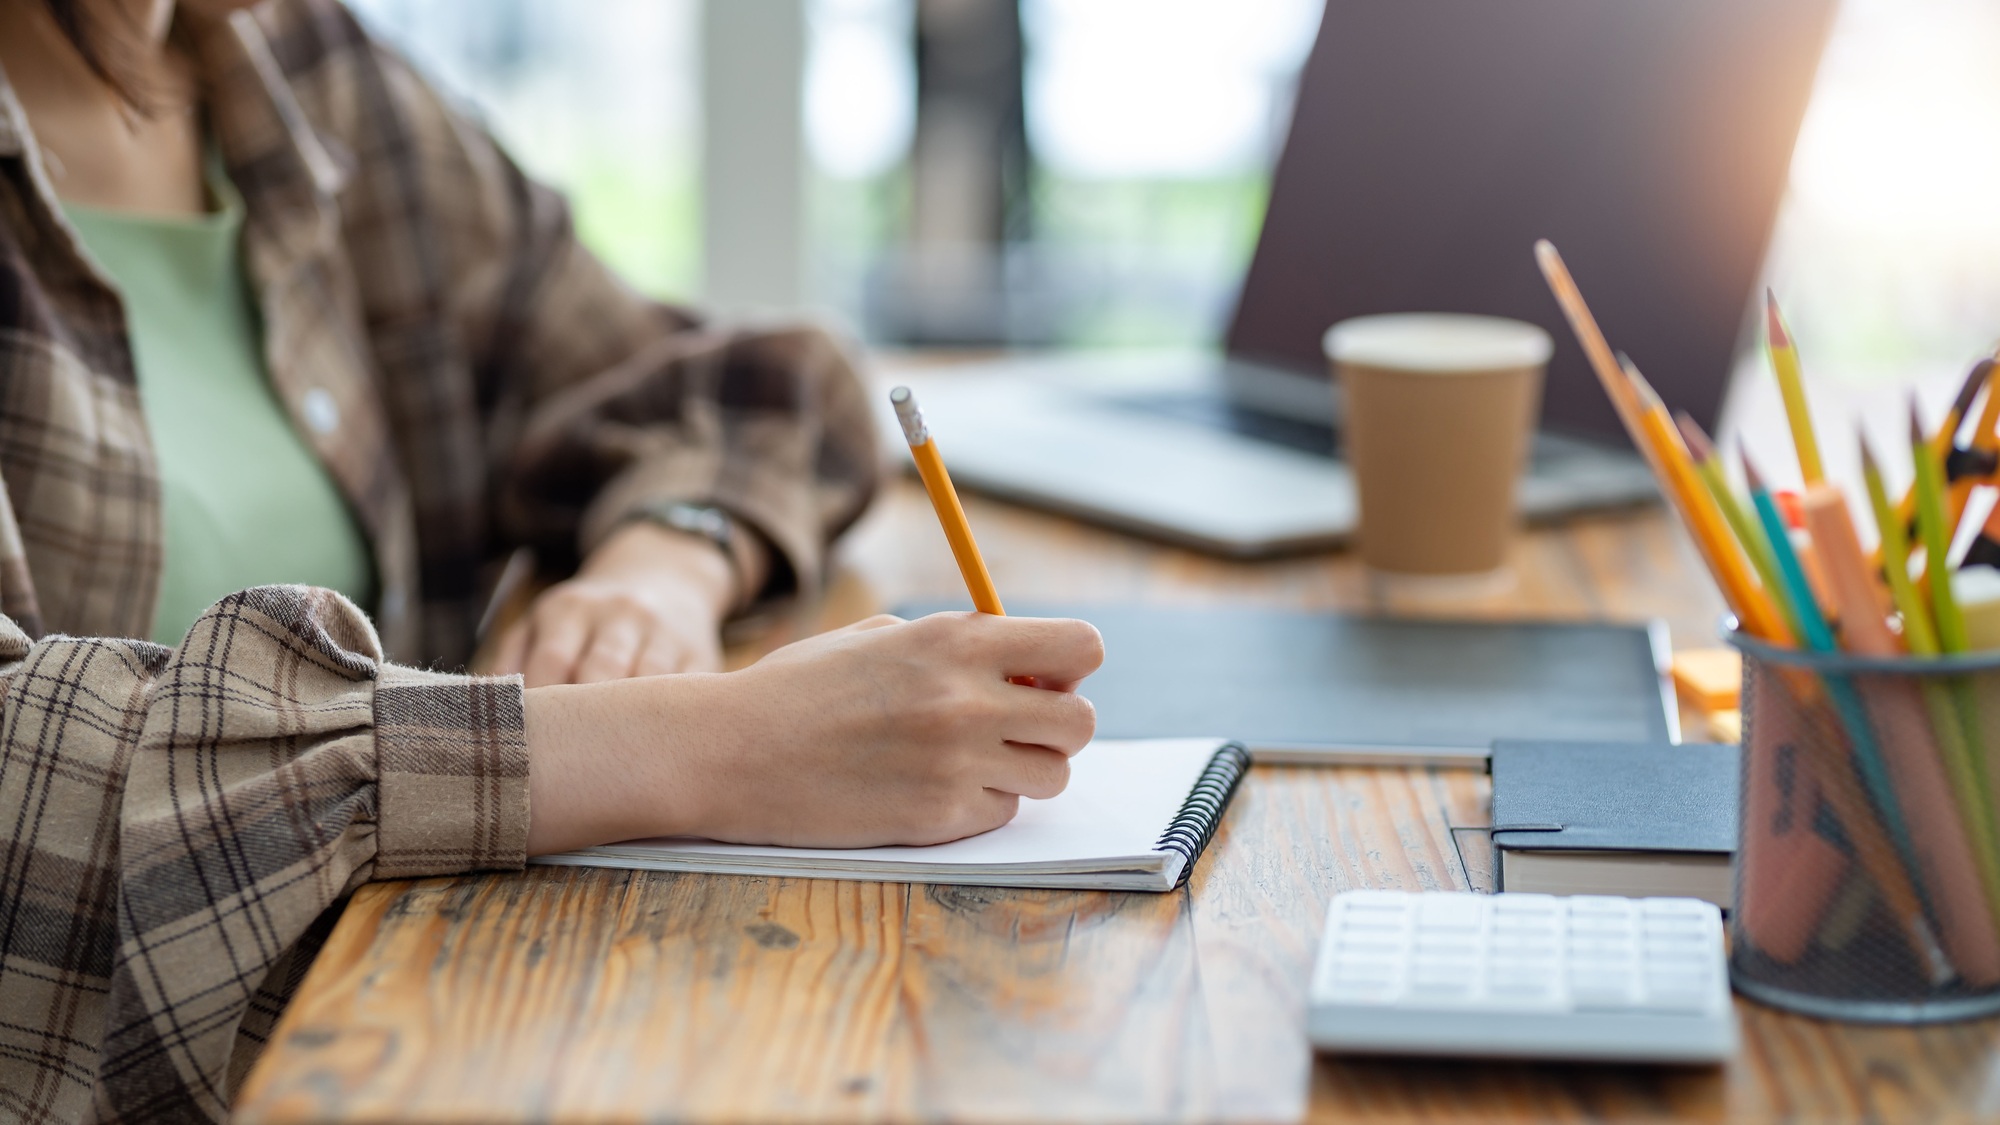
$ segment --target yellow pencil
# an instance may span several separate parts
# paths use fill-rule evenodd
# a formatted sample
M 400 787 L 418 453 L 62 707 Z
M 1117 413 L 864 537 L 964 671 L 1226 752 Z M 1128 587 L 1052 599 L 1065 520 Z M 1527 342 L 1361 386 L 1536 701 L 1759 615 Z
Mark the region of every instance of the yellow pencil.
M 1767 325 L 1768 347 L 1796 448 L 1797 457 L 1805 483 L 1809 486 L 1822 483 L 1824 479 L 1822 464 L 1810 417 L 1796 348 L 1785 327 L 1773 294 L 1767 289 Z
M 1765 534 L 1734 493 L 1713 443 L 1694 419 L 1683 412 L 1675 415 L 1685 444 L 1701 479 L 1741 546 L 1766 591 L 1782 590 L 1782 580 Z M 1795 636 L 1802 632 L 1787 600 L 1773 598 L 1774 604 Z
M 1793 635 L 1770 592 L 1759 586 L 1720 509 L 1701 479 L 1665 406 L 1637 369 L 1626 359 L 1622 368 L 1641 410 L 1641 431 L 1661 467 L 1660 480 L 1731 608 L 1748 633 L 1778 644 L 1791 644 Z
M 1696 476 L 1684 448 L 1680 448 L 1680 472 L 1669 462 L 1668 446 L 1679 448 L 1679 437 L 1663 406 L 1652 424 L 1639 388 L 1645 383 L 1633 370 L 1621 367 L 1556 248 L 1546 239 L 1537 241 L 1535 251 L 1539 267 L 1628 434 L 1655 475 L 1667 499 L 1689 531 L 1730 609 L 1750 634 L 1780 644 L 1790 644 L 1791 633 L 1749 573 L 1723 523 L 1722 517 Z
M 908 387 L 900 386 L 891 391 L 890 397 L 907 440 L 920 477 L 942 527 L 975 607 L 981 613 L 1004 616 L 1004 608 L 974 539 L 962 506 L 912 393 Z
M 1535 252 L 1540 269 L 1626 430 L 1658 475 L 1662 468 L 1641 435 L 1641 405 L 1631 384 L 1623 377 L 1617 360 L 1556 248 L 1544 238 L 1535 244 Z

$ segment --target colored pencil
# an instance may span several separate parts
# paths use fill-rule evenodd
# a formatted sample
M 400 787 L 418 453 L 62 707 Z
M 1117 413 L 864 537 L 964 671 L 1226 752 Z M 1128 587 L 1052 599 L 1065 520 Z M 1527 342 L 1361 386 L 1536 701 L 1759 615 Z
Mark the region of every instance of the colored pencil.
M 1800 635 L 1808 647 L 1817 652 L 1832 652 L 1837 648 L 1831 629 L 1813 594 L 1798 557 L 1790 541 L 1788 530 L 1776 504 L 1746 452 L 1741 452 L 1742 465 L 1752 502 L 1763 526 L 1781 582 L 1779 592 L 1790 602 L 1792 613 L 1800 621 Z
M 1654 451 L 1661 483 L 1690 533 L 1730 607 L 1751 634 L 1781 644 L 1790 644 L 1792 633 L 1775 601 L 1777 591 L 1766 592 L 1758 583 L 1732 535 L 1723 514 L 1699 476 L 1675 426 L 1661 400 L 1628 358 L 1620 357 L 1622 373 L 1640 406 L 1641 437 Z
M 1915 657 L 1935 657 L 1945 650 L 1931 610 L 1910 580 L 1910 542 L 1888 506 L 1888 492 L 1882 488 L 1882 472 L 1866 439 L 1862 437 L 1862 480 L 1868 484 L 1868 499 L 1874 506 L 1884 545 L 1884 573 L 1902 619 L 1902 641 Z M 1980 709 L 1965 681 L 1955 681 L 1948 688 L 1935 677 L 1922 677 L 1924 700 L 1930 707 L 1930 723 L 1953 774 L 1976 795 L 1992 794 L 1992 774 L 1980 743 Z M 2000 820 L 1982 804 L 1982 817 L 2000 838 Z M 1912 492 L 1920 492 L 1922 478 L 1912 486 Z M 1922 504 L 1918 504 L 1918 522 L 1923 523 Z M 1951 587 L 1948 581 L 1931 585 L 1937 587 Z
M 1809 754 L 1828 798 L 1835 801 L 1843 827 L 1853 835 L 1859 859 L 1870 871 L 1870 876 L 1904 916 L 1915 948 L 1927 959 L 1938 942 L 1924 918 L 1921 868 L 1884 760 L 1863 706 L 1848 677 L 1831 673 L 1821 676 L 1826 695 L 1847 735 L 1853 770 L 1820 754 Z M 1801 623 L 1805 643 L 1816 652 L 1837 652 L 1832 634 L 1811 592 L 1774 500 L 1746 454 L 1742 463 L 1752 502 L 1770 538 L 1773 556 Z M 1873 839 L 1878 822 L 1888 840 Z M 1807 693 L 1803 702 L 1812 707 L 1814 693 Z
M 1632 387 L 1621 375 L 1619 364 L 1561 257 L 1552 243 L 1543 238 L 1534 244 L 1537 262 L 1547 284 L 1562 310 L 1600 383 L 1631 438 L 1651 463 L 1654 459 L 1640 435 L 1640 405 Z M 1653 463 L 1654 471 L 1659 473 L 1659 464 Z
M 1766 590 L 1781 589 L 1781 581 L 1761 526 L 1745 508 L 1730 484 L 1719 454 L 1705 431 L 1684 411 L 1675 415 L 1676 423 L 1703 482 Z M 1778 601 L 1778 609 L 1794 636 L 1799 633 L 1799 625 L 1786 602 Z
M 1902 640 L 1909 653 L 1922 657 L 1937 656 L 1939 649 L 1934 623 L 1908 572 L 1910 550 L 1905 521 L 1898 517 L 1889 503 L 1878 463 L 1864 436 L 1860 443 L 1864 480 L 1881 538 L 1882 571 L 1892 596 L 1892 601 L 1902 619 Z
M 1963 382 L 1952 406 L 1929 440 L 1937 457 L 1944 459 L 1952 453 L 1957 435 L 1972 404 L 1983 388 L 1988 391 L 1971 439 L 1973 449 L 1989 454 L 2000 449 L 2000 435 L 1996 435 L 1996 425 L 2000 425 L 2000 395 L 1987 386 L 1995 361 L 1986 357 L 1974 365 Z M 1894 507 L 1896 517 L 1907 532 L 1915 516 L 1916 493 L 1913 485 L 1907 489 Z M 1950 498 L 1952 523 L 1955 529 L 1974 484 L 1964 480 L 1962 493 L 1955 480 Z M 1880 544 L 1870 556 L 1871 562 L 1879 566 L 1881 559 Z
M 1807 485 L 1822 483 L 1824 476 L 1818 445 L 1813 429 L 1796 347 L 1784 323 L 1773 293 L 1767 290 L 1766 319 L 1768 350 L 1779 386 L 1803 478 Z
M 908 386 L 898 386 L 891 391 L 890 396 L 923 484 L 976 609 L 982 613 L 1004 617 L 1005 612 L 996 588 L 974 538 L 961 503 L 914 397 Z
M 2000 568 L 2000 504 L 1996 504 L 1989 513 L 1980 530 L 1969 543 L 1966 551 L 1961 560 L 1961 568 L 1979 567 Z
M 1970 370 L 1940 430 L 1950 426 L 1950 435 L 1937 452 L 1946 465 L 1947 509 L 1952 527 L 1957 528 L 1971 494 L 1979 481 L 1968 475 L 1954 475 L 1952 470 L 1957 459 L 1956 437 L 1979 390 L 1987 387 L 1994 364 L 1993 358 L 1982 358 Z M 1983 432 L 1990 443 L 1996 422 L 2000 422 L 2000 397 L 1989 393 L 1974 428 L 1972 449 L 1968 450 L 1970 462 L 1991 461 L 1995 448 L 1978 441 Z M 1991 476 L 1992 468 L 1986 468 L 1978 475 Z
M 1912 457 L 1915 469 L 1916 521 L 1925 551 L 1929 593 L 1940 646 L 1946 654 L 1965 652 L 1968 647 L 1965 626 L 1949 581 L 1950 567 L 1948 557 L 1952 532 L 1944 509 L 1941 460 L 1937 458 L 1924 438 L 1920 418 L 1912 401 L 1911 412 Z
M 1977 777 L 1947 697 L 1932 707 L 1909 676 L 1866 677 L 1852 684 L 1873 727 L 1883 757 L 1894 766 L 1889 778 L 1903 816 L 1947 953 L 1969 982 L 2000 982 L 2000 849 L 1995 848 L 1993 827 L 1977 788 Z M 1847 503 L 1838 488 L 1823 484 L 1806 489 L 1804 519 L 1840 608 L 1842 648 L 1871 657 L 1895 656 L 1901 650 L 1882 613 L 1882 591 L 1868 567 Z

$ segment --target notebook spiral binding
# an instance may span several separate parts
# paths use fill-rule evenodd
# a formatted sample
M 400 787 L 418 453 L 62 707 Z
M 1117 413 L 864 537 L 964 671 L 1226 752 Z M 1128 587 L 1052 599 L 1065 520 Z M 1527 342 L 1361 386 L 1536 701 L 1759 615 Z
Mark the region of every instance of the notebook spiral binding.
M 1174 888 L 1178 890 L 1188 881 L 1196 864 L 1218 827 L 1222 815 L 1250 764 L 1250 754 L 1242 744 L 1232 742 L 1218 749 L 1190 792 L 1188 797 L 1152 850 L 1178 852 L 1186 859 Z

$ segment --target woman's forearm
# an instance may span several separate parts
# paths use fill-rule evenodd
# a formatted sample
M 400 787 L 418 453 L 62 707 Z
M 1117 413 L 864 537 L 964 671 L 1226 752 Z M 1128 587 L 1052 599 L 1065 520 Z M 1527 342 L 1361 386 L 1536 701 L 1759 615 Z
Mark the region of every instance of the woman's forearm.
M 1066 786 L 1069 760 L 1094 732 L 1094 711 L 1071 687 L 1102 662 L 1102 640 L 1089 624 L 959 613 L 908 622 L 882 617 L 785 647 L 739 673 L 667 676 L 529 690 L 525 707 L 530 776 L 529 855 L 628 839 L 681 834 L 745 843 L 838 847 L 933 843 L 986 831 L 1010 820 L 1021 797 L 1050 798 Z M 1021 686 L 1024 677 L 1060 688 Z

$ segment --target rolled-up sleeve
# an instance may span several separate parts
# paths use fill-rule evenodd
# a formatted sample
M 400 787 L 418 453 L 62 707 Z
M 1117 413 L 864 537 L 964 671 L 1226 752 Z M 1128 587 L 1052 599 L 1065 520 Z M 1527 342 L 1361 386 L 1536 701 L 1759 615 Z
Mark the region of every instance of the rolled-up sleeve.
M 522 691 L 518 680 L 439 675 L 386 665 L 368 618 L 338 593 L 303 587 L 263 587 L 233 595 L 208 610 L 176 650 L 140 642 L 53 636 L 32 644 L 10 621 L 0 620 L 0 819 L 0 1006 L 0 1117 L 137 1120 L 226 1118 L 229 1095 L 293 987 L 334 904 L 366 880 L 521 867 L 525 858 L 529 794 Z
M 505 540 L 535 546 L 546 564 L 571 563 L 642 506 L 677 500 L 719 507 L 768 542 L 776 557 L 765 599 L 817 585 L 829 543 L 858 518 L 878 485 L 883 460 L 852 351 L 830 332 L 807 324 L 719 327 L 695 310 L 646 298 L 624 283 L 579 241 L 563 197 L 525 175 L 478 124 L 450 106 L 393 54 L 376 46 L 369 57 L 419 160 L 425 213 L 452 217 L 436 228 L 444 307 L 469 358 L 488 444 L 497 530 Z M 403 275 L 364 271 L 363 284 L 389 286 Z

